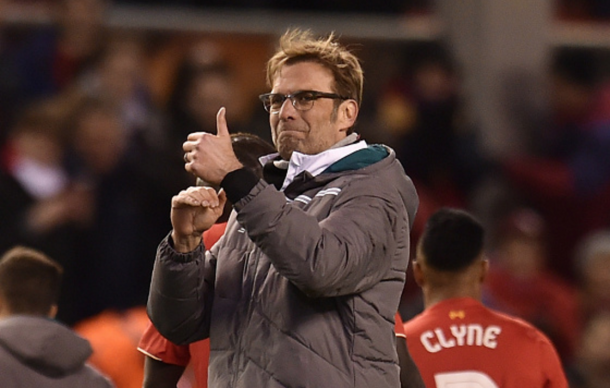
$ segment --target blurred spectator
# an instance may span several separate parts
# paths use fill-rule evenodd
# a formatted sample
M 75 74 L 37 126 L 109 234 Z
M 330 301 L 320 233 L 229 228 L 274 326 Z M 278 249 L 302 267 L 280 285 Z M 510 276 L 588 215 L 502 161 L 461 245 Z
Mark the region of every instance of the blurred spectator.
M 405 51 L 401 73 L 391 78 L 382 91 L 377 102 L 375 132 L 363 131 L 363 135 L 368 141 L 386 143 L 394 148 L 406 171 L 416 184 L 420 200 L 418 211 L 413 228 L 414 239 L 417 239 L 430 215 L 443 206 L 468 207 L 472 195 L 491 170 L 491 164 L 483 157 L 474 128 L 470 127 L 465 120 L 459 73 L 453 59 L 442 43 L 423 43 Z M 406 282 L 400 310 L 406 320 L 423 309 L 417 286 L 414 282 Z M 412 276 L 410 267 L 408 277 Z
M 145 39 L 138 35 L 125 33 L 119 30 L 108 41 L 102 54 L 87 76 L 80 79 L 80 87 L 84 93 L 91 97 L 103 99 L 113 102 L 118 110 L 125 130 L 130 151 L 144 154 L 163 147 L 165 141 L 159 113 L 153 103 L 147 77 Z
M 43 97 L 51 96 L 61 91 L 80 75 L 87 71 L 99 53 L 105 41 L 105 27 L 104 22 L 105 12 L 108 4 L 106 0 L 60 0 L 52 4 L 51 11 L 52 23 L 32 30 L 31 34 L 21 39 L 18 44 L 14 44 L 9 54 L 15 71 L 20 93 L 12 97 L 25 103 Z
M 61 303 L 62 307 L 58 318 L 68 324 L 73 323 L 76 316 L 76 303 L 74 299 L 78 292 L 78 276 L 75 266 L 78 259 L 75 244 L 81 239 L 92 219 L 92 199 L 84 187 L 72 181 L 63 165 L 65 152 L 62 131 L 63 107 L 55 100 L 32 105 L 20 116 L 10 132 L 7 144 L 1 152 L 2 160 L 0 171 L 0 239 L 0 253 L 15 244 L 29 245 L 58 258 L 65 270 Z
M 169 131 L 173 138 L 179 141 L 179 150 L 187 134 L 199 131 L 216 133 L 216 115 L 220 107 L 227 107 L 229 123 L 232 133 L 243 132 L 253 133 L 267 141 L 271 141 L 268 128 L 268 117 L 260 107 L 258 100 L 251 100 L 256 102 L 256 112 L 261 112 L 259 121 L 253 126 L 246 109 L 247 103 L 243 88 L 237 81 L 236 67 L 227 60 L 217 43 L 204 39 L 197 39 L 188 41 L 181 40 L 172 42 L 164 51 L 176 51 L 175 46 L 181 44 L 182 50 L 179 55 L 180 61 L 174 64 L 175 71 L 166 64 L 165 73 L 171 73 L 171 80 L 166 87 L 168 96 L 167 100 Z
M 575 362 L 568 372 L 568 376 L 571 388 L 606 388 L 610 386 L 610 342 L 610 313 L 606 312 L 602 312 L 593 316 L 586 325 L 583 333 L 577 353 Z
M 521 208 L 515 210 L 500 222 L 491 254 L 492 259 L 483 301 L 492 308 L 527 320 L 546 334 L 555 345 L 559 354 L 564 362 L 570 361 L 580 332 L 580 310 L 576 290 L 566 282 L 559 278 L 547 269 L 549 258 L 547 248 L 546 226 L 541 216 L 530 209 Z
M 128 154 L 132 161 L 138 160 L 138 164 L 142 166 L 147 165 L 146 171 L 152 185 L 162 194 L 159 206 L 165 206 L 174 194 L 184 187 L 193 183 L 194 179 L 184 170 L 182 156 L 182 144 L 187 136 L 181 137 L 178 145 L 174 139 L 171 129 L 165 128 L 162 121 L 162 112 L 153 102 L 146 63 L 146 41 L 142 36 L 129 34 L 119 31 L 108 43 L 103 55 L 87 77 L 83 77 L 77 86 L 80 92 L 94 99 L 100 99 L 112 104 L 119 115 L 124 138 L 126 143 L 124 152 Z
M 128 152 L 128 139 L 120 113 L 114 103 L 103 100 L 86 98 L 77 108 L 72 118 L 71 129 L 72 150 L 70 164 L 72 174 L 88 186 L 94 199 L 94 218 L 86 238 L 80 240 L 81 257 L 87 258 L 79 261 L 81 278 L 81 319 L 111 308 L 120 310 L 145 304 L 150 276 L 150 260 L 154 257 L 158 238 L 166 234 L 170 227 L 163 219 L 165 214 L 160 205 L 169 203 L 172 197 L 164 197 L 154 170 L 138 154 Z
M 576 242 L 588 232 L 610 225 L 610 126 L 610 84 L 599 83 L 593 54 L 587 50 L 568 49 L 557 52 L 553 66 L 551 96 L 553 123 L 540 137 L 538 151 L 530 155 L 519 155 L 509 160 L 504 166 L 512 185 L 531 203 L 542 212 L 548 223 L 551 240 L 550 246 L 554 270 L 568 279 L 573 279 L 571 259 Z
M 234 112 L 240 108 L 235 106 L 235 96 L 237 92 L 237 87 L 231 70 L 228 65 L 221 62 L 215 63 L 196 63 L 186 60 L 178 70 L 175 86 L 169 102 L 169 131 L 176 151 L 182 153 L 182 144 L 190 133 L 203 131 L 216 134 L 216 115 L 219 109 L 224 106 L 230 112 Z M 239 123 L 232 123 L 231 127 L 233 132 L 241 132 Z
M 430 43 L 415 47 L 409 57 L 410 66 L 404 66 L 404 72 L 391 80 L 382 92 L 377 105 L 377 115 L 380 126 L 390 132 L 398 156 L 407 172 L 417 184 L 422 204 L 417 218 L 424 220 L 434 211 L 443 206 L 451 206 L 462 207 L 467 206 L 470 193 L 476 187 L 488 170 L 488 162 L 482 157 L 474 131 L 466 125 L 460 92 L 460 79 L 454 63 L 446 49 L 439 43 Z
M 604 312 L 610 313 L 610 230 L 601 230 L 593 233 L 585 237 L 579 244 L 575 257 L 576 257 L 575 264 L 579 280 L 579 288 L 581 292 L 581 303 L 583 307 L 586 320 L 596 314 Z
M 61 266 L 39 251 L 28 248 L 17 246 L 4 254 L 0 260 L 0 373 L 3 387 L 92 388 L 110 388 L 114 385 L 85 362 L 92 352 L 90 343 L 76 335 L 69 328 L 52 320 L 57 312 L 62 272 Z

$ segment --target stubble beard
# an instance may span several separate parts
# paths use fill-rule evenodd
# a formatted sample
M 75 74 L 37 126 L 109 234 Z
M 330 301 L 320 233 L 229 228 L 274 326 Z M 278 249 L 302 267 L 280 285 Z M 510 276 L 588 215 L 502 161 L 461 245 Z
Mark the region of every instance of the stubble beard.
M 291 156 L 295 150 L 299 152 L 299 147 L 302 139 L 294 136 L 294 134 L 288 134 L 283 132 L 289 131 L 298 132 L 304 132 L 299 130 L 299 128 L 295 128 L 291 126 L 284 125 L 278 124 L 278 126 L 273 139 L 274 144 L 280 155 L 284 160 L 290 160 Z
M 285 136 L 279 136 L 279 139 L 276 140 L 276 148 L 280 154 L 281 157 L 286 160 L 290 160 L 291 157 L 294 151 L 298 149 L 299 141 L 293 137 L 284 135 Z

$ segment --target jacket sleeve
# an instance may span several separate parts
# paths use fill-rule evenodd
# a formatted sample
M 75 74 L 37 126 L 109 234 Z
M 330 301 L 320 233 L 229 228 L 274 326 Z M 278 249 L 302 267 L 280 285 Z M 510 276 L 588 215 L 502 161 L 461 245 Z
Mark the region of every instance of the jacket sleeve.
M 209 333 L 210 314 L 214 290 L 214 277 L 216 260 L 210 251 L 205 251 L 203 244 L 191 252 L 183 254 L 175 251 L 171 243 L 171 238 L 169 234 L 159 245 L 151 279 L 147 308 L 148 315 L 154 325 L 163 336 L 172 342 L 179 345 L 186 344 L 208 337 Z
M 276 270 L 309 296 L 314 297 L 329 297 L 361 292 L 378 283 L 387 274 L 399 244 L 408 245 L 404 255 L 408 253 L 409 224 L 406 209 L 398 194 L 393 197 L 386 192 L 379 194 L 371 194 L 371 189 L 358 186 L 342 190 L 327 217 L 320 220 L 314 215 L 308 214 L 298 207 L 288 203 L 281 192 L 261 181 L 254 188 L 249 194 L 236 204 L 237 218 L 255 244 L 269 257 Z

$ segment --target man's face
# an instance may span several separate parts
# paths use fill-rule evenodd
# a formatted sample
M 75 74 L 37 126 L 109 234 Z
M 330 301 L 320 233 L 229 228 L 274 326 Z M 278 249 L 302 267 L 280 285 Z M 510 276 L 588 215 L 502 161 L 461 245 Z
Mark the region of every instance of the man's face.
M 303 111 L 296 110 L 289 99 L 285 100 L 279 112 L 270 114 L 270 123 L 273 143 L 283 159 L 289 160 L 294 150 L 304 154 L 313 155 L 326 150 L 346 136 L 346 131 L 353 124 L 353 120 L 345 118 L 346 114 L 341 106 L 336 113 L 334 109 L 335 99 L 321 98 L 315 101 L 311 110 Z M 272 93 L 291 94 L 298 91 L 307 90 L 334 93 L 333 89 L 334 79 L 331 72 L 323 66 L 314 62 L 300 62 L 282 67 L 273 84 Z M 355 104 L 355 101 L 346 101 L 342 104 Z

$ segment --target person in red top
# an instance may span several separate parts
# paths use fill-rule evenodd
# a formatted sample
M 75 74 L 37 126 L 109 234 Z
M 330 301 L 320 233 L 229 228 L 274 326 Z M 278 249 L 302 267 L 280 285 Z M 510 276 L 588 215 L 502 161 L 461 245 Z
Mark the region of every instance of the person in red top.
M 462 210 L 443 208 L 430 217 L 419 242 L 413 269 L 415 279 L 423 292 L 425 311 L 404 324 L 409 350 L 428 388 L 468 387 L 487 388 L 567 388 L 568 384 L 557 353 L 553 345 L 545 335 L 533 326 L 520 319 L 491 310 L 481 303 L 481 287 L 488 270 L 488 262 L 483 255 L 484 229 L 474 217 Z

